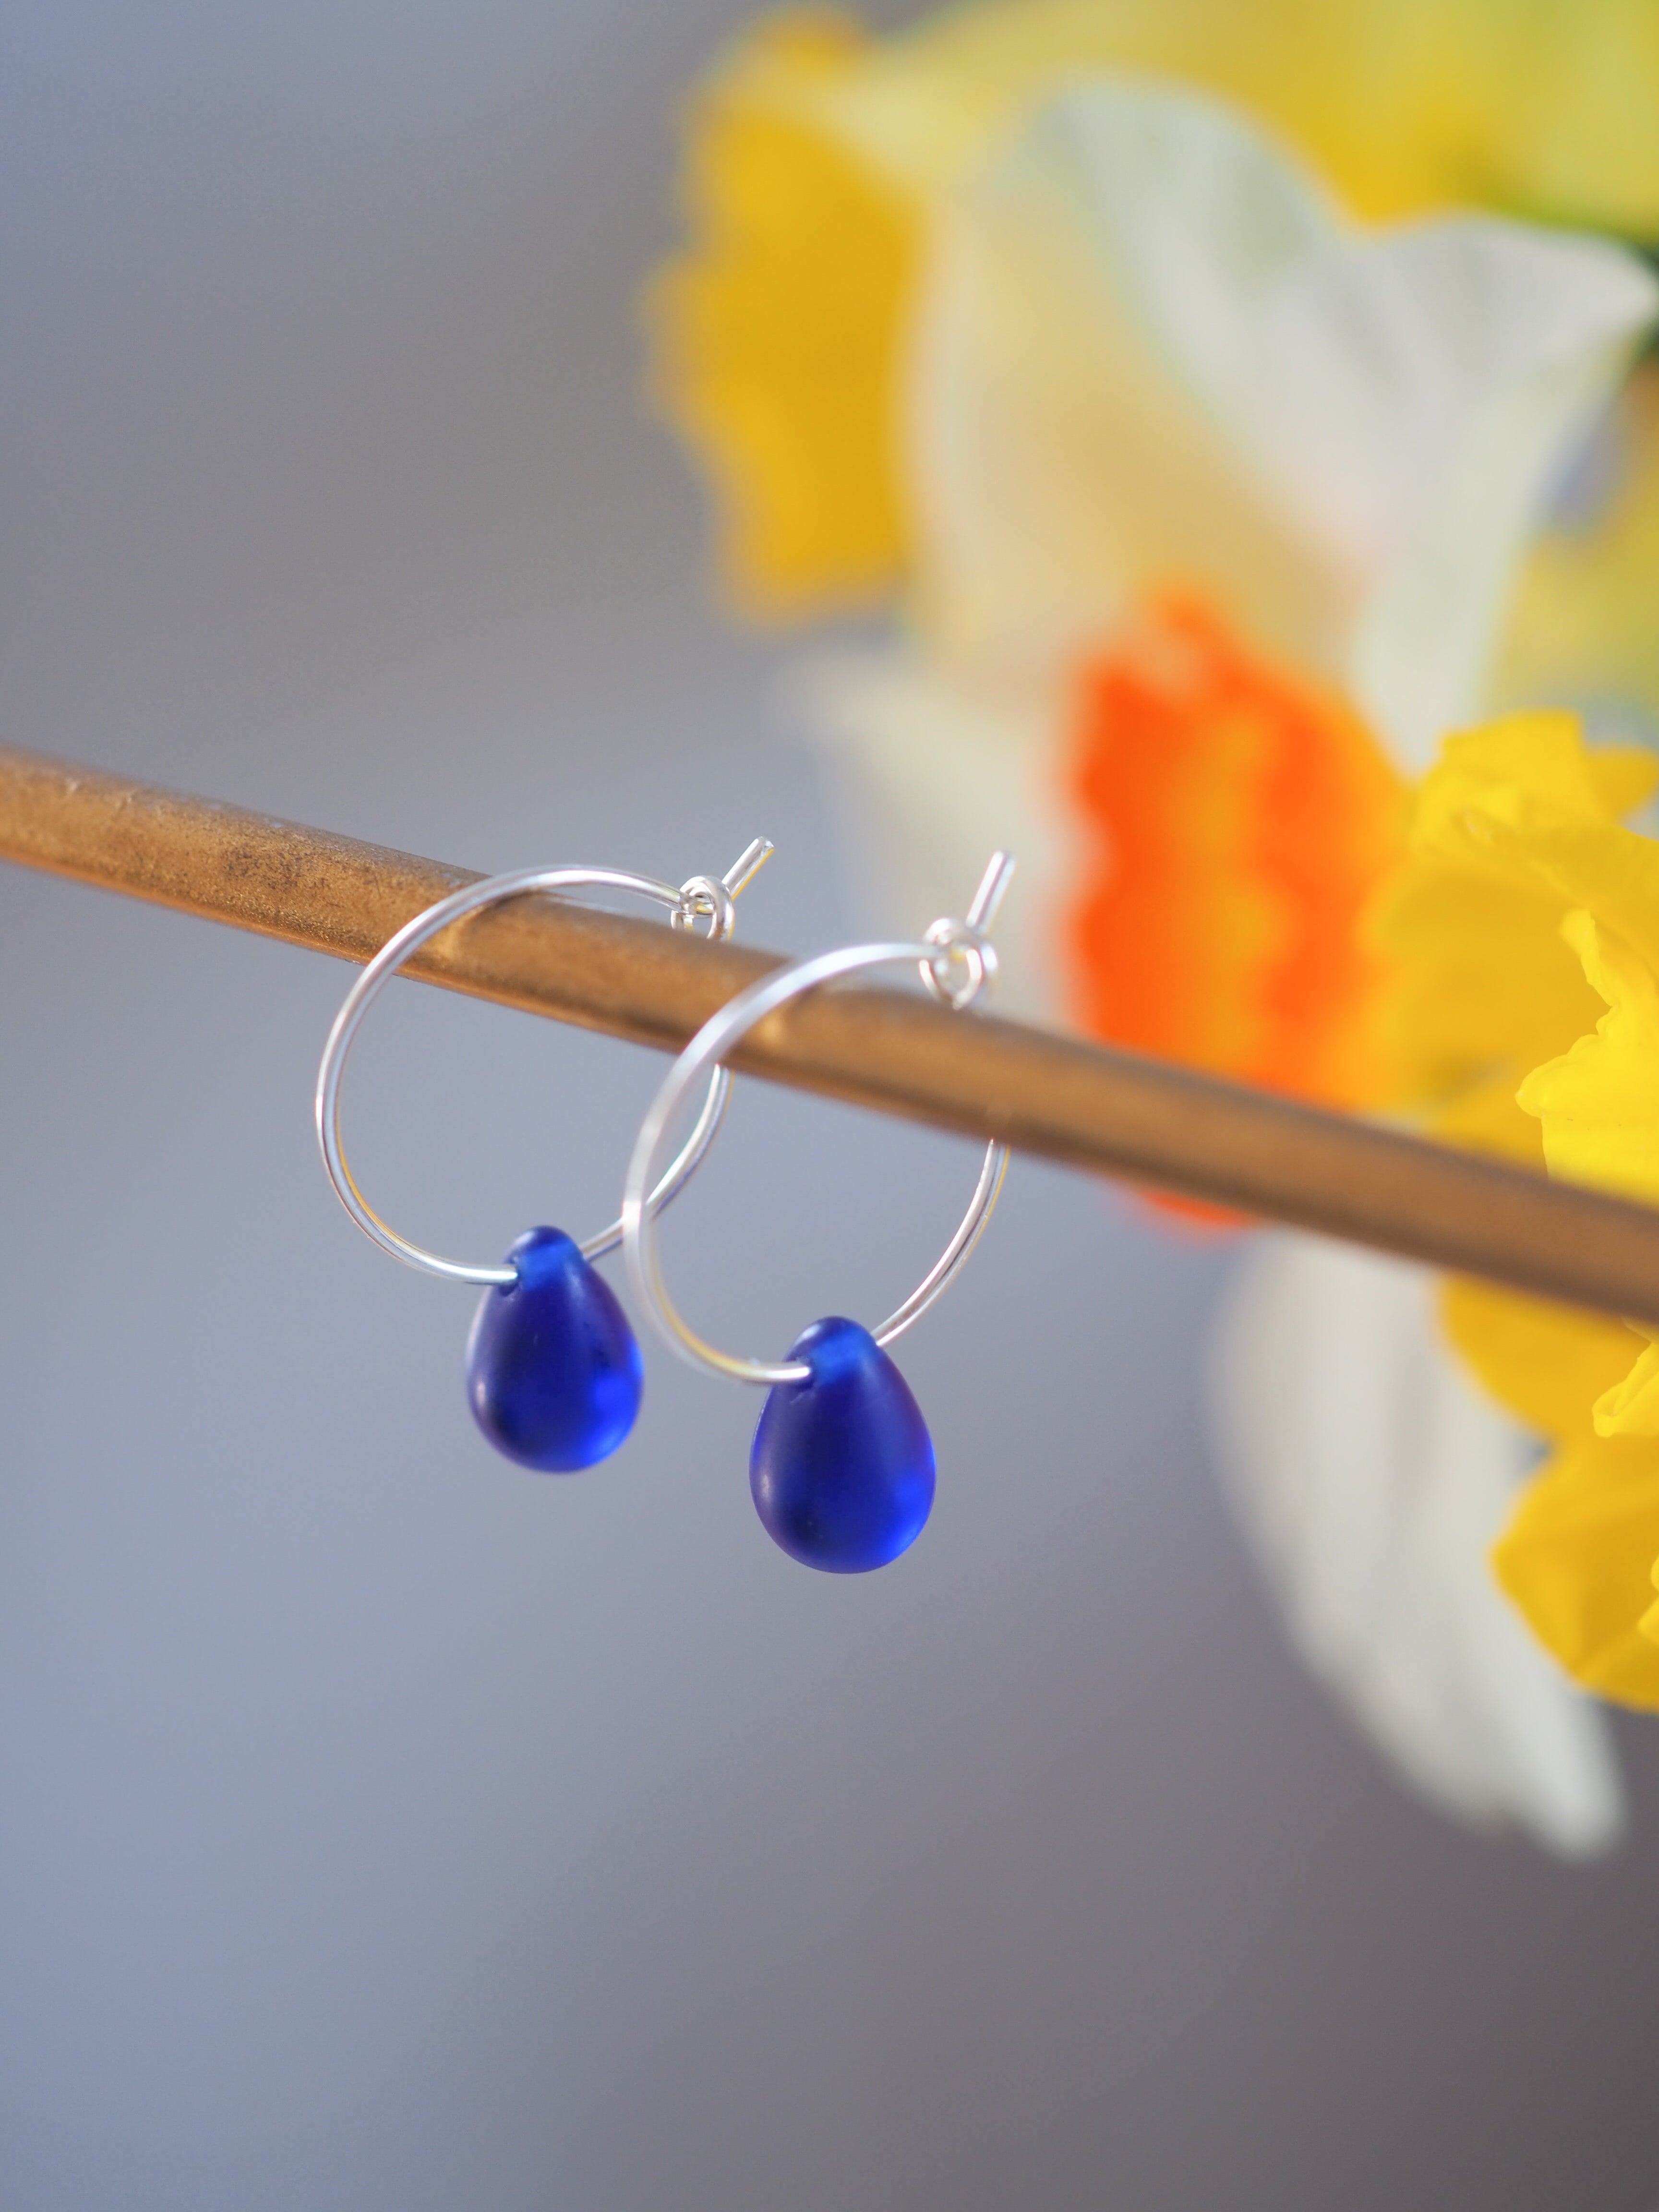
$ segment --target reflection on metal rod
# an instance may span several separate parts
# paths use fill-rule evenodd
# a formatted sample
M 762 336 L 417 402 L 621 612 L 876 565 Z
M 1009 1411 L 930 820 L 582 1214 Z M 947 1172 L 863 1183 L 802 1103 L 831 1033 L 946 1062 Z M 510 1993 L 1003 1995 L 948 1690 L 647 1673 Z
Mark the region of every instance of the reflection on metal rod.
M 732 1055 L 738 1070 L 1106 1175 L 1158 1187 L 1612 1312 L 1659 1323 L 1659 1213 L 1152 1060 L 988 1016 L 963 1019 L 911 993 L 847 988 L 811 996 L 767 1018 Z M 363 963 L 410 917 L 478 876 L 425 860 L 0 747 L 0 856 Z M 450 988 L 675 1051 L 723 1004 L 778 962 L 776 956 L 673 933 L 650 922 L 529 898 L 459 923 L 417 953 L 408 972 Z

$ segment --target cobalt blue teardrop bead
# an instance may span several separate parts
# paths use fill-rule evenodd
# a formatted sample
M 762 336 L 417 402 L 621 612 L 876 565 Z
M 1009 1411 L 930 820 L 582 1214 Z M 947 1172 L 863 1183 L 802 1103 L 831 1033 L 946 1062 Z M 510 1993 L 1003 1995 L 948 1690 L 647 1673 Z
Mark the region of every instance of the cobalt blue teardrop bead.
M 935 1493 L 935 1455 L 926 1423 L 902 1375 L 866 1329 L 851 1321 L 830 1316 L 811 1325 L 792 1346 L 787 1358 L 809 1365 L 810 1378 L 770 1389 L 757 1426 L 750 1456 L 750 1490 L 761 1520 L 776 1543 L 798 1561 L 825 1571 L 855 1574 L 883 1566 L 908 1549 L 927 1522 Z
M 537 1226 L 517 1239 L 507 1257 L 519 1279 L 486 1291 L 473 1322 L 467 1353 L 467 1395 L 477 1421 L 491 1444 L 518 1463 L 539 1471 L 571 1472 L 593 1465 L 616 1450 L 635 1425 L 642 1392 L 642 1364 L 637 1340 L 615 1296 L 568 1237 L 556 1229 Z

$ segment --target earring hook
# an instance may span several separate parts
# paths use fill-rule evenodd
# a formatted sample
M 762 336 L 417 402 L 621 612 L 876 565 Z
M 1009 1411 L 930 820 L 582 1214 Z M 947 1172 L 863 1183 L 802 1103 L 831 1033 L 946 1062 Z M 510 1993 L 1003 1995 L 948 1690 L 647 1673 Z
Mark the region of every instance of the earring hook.
M 679 902 L 670 915 L 671 927 L 678 931 L 694 930 L 697 919 L 708 918 L 708 941 L 725 941 L 730 938 L 735 926 L 734 902 L 776 849 L 771 841 L 763 837 L 753 839 L 722 878 L 715 879 L 705 875 L 694 876 L 681 886 Z
M 968 1006 L 997 973 L 998 957 L 988 935 L 1017 870 L 1017 860 L 1012 853 L 1000 848 L 992 854 L 963 920 L 942 916 L 925 931 L 925 942 L 936 948 L 931 957 L 919 964 L 921 977 L 933 997 L 957 1012 Z

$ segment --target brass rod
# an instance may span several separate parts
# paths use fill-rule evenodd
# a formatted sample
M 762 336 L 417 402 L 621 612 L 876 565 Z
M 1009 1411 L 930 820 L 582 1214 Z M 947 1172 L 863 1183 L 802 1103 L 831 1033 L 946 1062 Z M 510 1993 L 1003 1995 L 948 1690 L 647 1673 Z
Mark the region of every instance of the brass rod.
M 1197 1198 L 1579 1304 L 1659 1324 L 1659 1212 L 1149 1059 L 989 1016 L 959 1018 L 908 992 L 843 988 L 799 1001 L 756 1030 L 732 1060 L 738 1070 L 1103 1174 Z M 12 749 L 0 748 L 0 857 L 362 963 L 415 914 L 477 876 L 468 871 Z M 485 912 L 447 932 L 410 962 L 409 973 L 447 988 L 665 1049 L 677 1049 L 736 991 L 779 963 L 781 956 L 680 936 L 653 922 L 535 897 Z

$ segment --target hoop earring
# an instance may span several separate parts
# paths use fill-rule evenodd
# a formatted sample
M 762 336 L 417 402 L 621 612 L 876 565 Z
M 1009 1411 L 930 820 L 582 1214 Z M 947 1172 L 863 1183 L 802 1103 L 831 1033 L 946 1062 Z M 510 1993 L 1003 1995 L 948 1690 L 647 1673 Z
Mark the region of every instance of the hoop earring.
M 340 1087 L 351 1045 L 374 1000 L 404 962 L 441 930 L 489 905 L 527 893 L 598 889 L 639 895 L 670 909 L 670 927 L 688 931 L 706 919 L 709 939 L 724 942 L 735 929 L 735 900 L 775 850 L 769 840 L 756 839 L 722 879 L 696 876 L 679 888 L 644 876 L 605 869 L 561 867 L 520 870 L 483 879 L 430 907 L 399 930 L 365 968 L 345 999 L 329 1035 L 318 1075 L 314 1118 L 325 1168 L 342 1206 L 370 1240 L 409 1266 L 444 1279 L 486 1285 L 469 1335 L 466 1360 L 468 1401 L 483 1434 L 504 1455 L 538 1472 L 574 1472 L 614 1453 L 635 1425 L 642 1391 L 642 1364 L 637 1340 L 615 1295 L 590 1264 L 623 1241 L 620 1219 L 579 1244 L 559 1229 L 535 1226 L 518 1238 L 502 1265 L 474 1265 L 444 1258 L 401 1237 L 368 1204 L 347 1164 L 340 1132 Z M 730 1092 L 729 1073 L 715 1072 L 689 1139 L 651 1194 L 653 1212 L 671 1203 L 697 1169 L 720 1127 Z
M 829 1572 L 865 1572 L 894 1560 L 916 1540 L 932 1510 L 937 1471 L 932 1439 L 916 1402 L 885 1348 L 926 1313 L 965 1263 L 990 1218 L 1006 1170 L 1006 1147 L 989 1145 L 969 1208 L 939 1259 L 908 1299 L 873 1332 L 840 1316 L 818 1320 L 797 1338 L 782 1364 L 723 1353 L 693 1333 L 672 1304 L 662 1277 L 653 1186 L 674 1120 L 696 1082 L 760 1022 L 793 999 L 842 976 L 891 963 L 915 964 L 930 994 L 955 1012 L 965 1010 L 994 976 L 997 959 L 987 936 L 1015 869 L 1011 854 L 994 854 L 964 921 L 936 921 L 921 943 L 882 943 L 843 948 L 777 969 L 738 994 L 699 1031 L 673 1065 L 643 1121 L 627 1174 L 622 1217 L 628 1272 L 637 1297 L 660 1332 L 690 1364 L 769 1389 L 750 1450 L 750 1492 L 762 1522 L 776 1543 L 799 1562 Z

